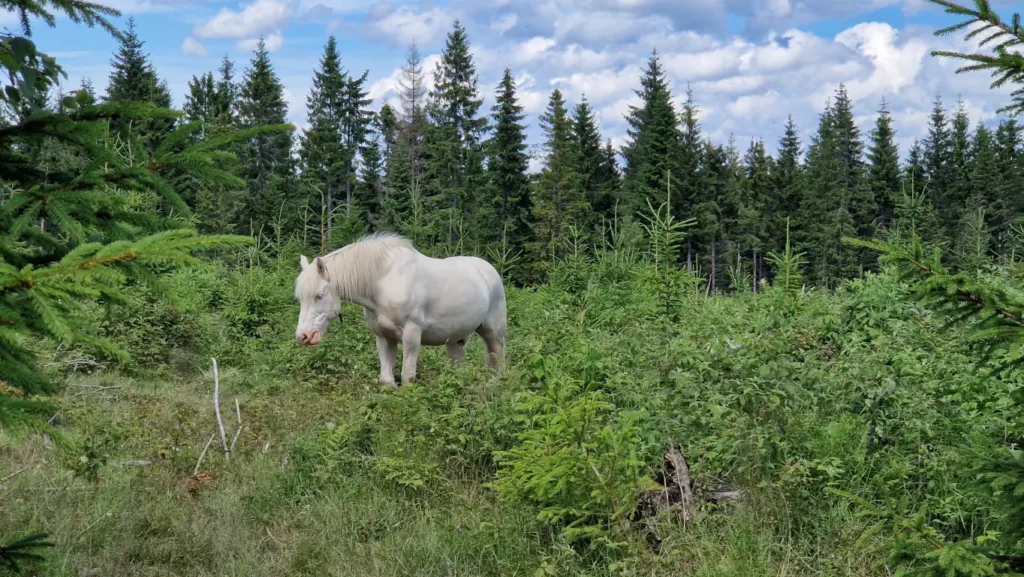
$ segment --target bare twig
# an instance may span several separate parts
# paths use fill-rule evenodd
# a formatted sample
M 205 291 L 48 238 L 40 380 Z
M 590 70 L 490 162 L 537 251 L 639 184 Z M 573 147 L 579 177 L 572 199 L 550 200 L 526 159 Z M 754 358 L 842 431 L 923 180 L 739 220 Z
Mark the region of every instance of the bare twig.
M 0 487 L 3 487 L 4 484 L 11 479 L 24 472 L 26 468 L 22 468 L 0 479 Z
M 215 382 L 214 397 L 214 404 L 216 417 L 219 429 L 220 436 L 226 459 L 230 459 L 230 453 L 226 439 L 225 431 L 221 415 L 219 404 L 219 376 L 217 366 L 217 362 L 214 357 L 212 360 L 213 373 Z
M 210 445 L 213 441 L 217 434 L 216 430 L 211 436 L 205 446 L 198 460 L 194 470 L 193 475 L 198 474 L 201 464 Z
M 76 372 L 82 367 L 92 367 L 102 369 L 106 367 L 106 365 L 96 361 L 94 357 L 87 355 L 82 357 L 61 361 L 54 361 L 46 364 L 49 366 L 70 366 L 73 373 Z
M 242 426 L 239 426 L 235 433 L 234 437 L 230 446 L 230 450 L 233 451 L 236 443 L 243 428 Z
M 103 390 L 118 389 L 123 387 L 123 385 L 105 386 L 94 385 L 80 384 L 69 384 L 68 386 L 72 387 L 92 389 L 99 390 Z
M 125 467 L 128 466 L 140 466 L 144 467 L 149 466 L 153 463 L 148 460 L 130 460 L 128 461 L 123 461 L 119 463 L 119 466 Z
M 238 424 L 241 425 L 242 421 L 241 419 L 239 402 L 238 401 L 236 397 L 235 401 L 236 415 Z

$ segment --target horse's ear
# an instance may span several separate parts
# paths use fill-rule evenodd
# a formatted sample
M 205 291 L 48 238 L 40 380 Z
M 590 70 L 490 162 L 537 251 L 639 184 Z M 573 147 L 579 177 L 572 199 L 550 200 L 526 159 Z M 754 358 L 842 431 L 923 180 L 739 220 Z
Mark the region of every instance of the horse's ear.
M 301 269 L 304 270 L 309 267 L 310 263 L 308 259 L 305 255 L 301 255 L 300 257 L 300 261 Z
M 322 276 L 326 276 L 325 266 L 322 258 L 316 257 L 315 261 L 317 268 L 318 273 Z

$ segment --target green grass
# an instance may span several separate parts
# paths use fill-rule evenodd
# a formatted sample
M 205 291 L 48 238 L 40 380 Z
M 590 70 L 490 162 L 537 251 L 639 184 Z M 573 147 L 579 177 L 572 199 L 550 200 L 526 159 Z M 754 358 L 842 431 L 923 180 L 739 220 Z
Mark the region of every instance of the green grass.
M 173 575 L 529 575 L 550 532 L 537 527 L 528 509 L 504 505 L 476 482 L 460 481 L 434 492 L 413 495 L 390 483 L 355 471 L 350 476 L 343 471 L 311 489 L 292 476 L 284 460 L 293 441 L 325 425 L 350 396 L 303 385 L 279 388 L 271 399 L 248 395 L 232 386 L 235 368 L 223 372 L 223 399 L 240 399 L 244 428 L 232 459 L 226 462 L 218 440 L 211 447 L 201 469 L 212 478 L 190 492 L 189 479 L 205 441 L 214 427 L 210 381 L 200 378 L 177 382 L 151 382 L 141 385 L 128 378 L 73 379 L 69 391 L 82 392 L 73 385 L 120 386 L 103 399 L 97 393 L 64 400 L 63 425 L 79 432 L 82 439 L 106 439 L 106 463 L 95 482 L 75 477 L 63 461 L 68 458 L 41 439 L 3 446 L 1 475 L 21 470 L 0 493 L 3 526 L 36 526 L 50 532 L 56 545 L 42 574 L 53 575 Z M 120 465 L 122 461 L 151 460 L 150 466 Z

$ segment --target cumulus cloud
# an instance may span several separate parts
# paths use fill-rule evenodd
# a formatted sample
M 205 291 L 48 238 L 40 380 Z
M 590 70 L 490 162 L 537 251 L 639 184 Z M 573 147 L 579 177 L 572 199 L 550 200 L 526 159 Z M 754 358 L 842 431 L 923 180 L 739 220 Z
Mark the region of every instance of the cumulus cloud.
M 192 37 L 186 37 L 181 46 L 181 52 L 187 56 L 194 57 L 202 57 L 204 58 L 208 56 L 208 52 L 204 45 Z
M 268 31 L 278 29 L 289 21 L 293 12 L 294 4 L 278 0 L 258 0 L 245 6 L 239 12 L 225 7 L 213 18 L 196 26 L 192 34 L 197 38 L 205 39 L 218 38 L 249 38 Z
M 430 44 L 445 34 L 451 26 L 454 19 L 454 15 L 437 6 L 421 9 L 406 5 L 394 6 L 390 4 L 375 4 L 367 13 L 362 22 L 349 24 L 351 30 L 366 37 L 398 46 L 405 46 L 414 41 L 421 46 Z
M 280 49 L 283 45 L 284 39 L 280 31 L 277 31 L 263 38 L 266 50 L 271 53 Z M 250 52 L 256 49 L 260 39 L 258 38 L 251 38 L 238 41 L 237 46 L 238 50 L 244 52 Z

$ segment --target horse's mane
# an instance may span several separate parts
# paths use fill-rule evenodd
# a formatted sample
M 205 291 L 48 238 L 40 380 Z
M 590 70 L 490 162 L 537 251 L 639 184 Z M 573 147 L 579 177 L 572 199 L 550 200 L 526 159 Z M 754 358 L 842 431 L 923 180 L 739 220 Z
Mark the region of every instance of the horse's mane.
M 380 266 L 388 262 L 395 253 L 404 250 L 415 250 L 411 242 L 402 236 L 387 232 L 378 232 L 367 235 L 352 243 L 329 253 L 321 257 L 326 266 L 330 282 L 335 291 L 343 298 L 359 295 L 364 295 L 370 292 Z M 296 289 L 297 295 L 314 291 L 315 283 L 304 283 L 300 274 Z

